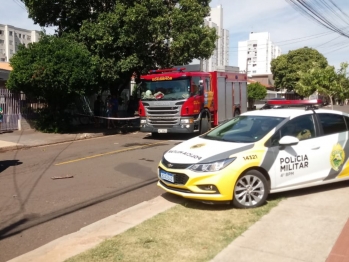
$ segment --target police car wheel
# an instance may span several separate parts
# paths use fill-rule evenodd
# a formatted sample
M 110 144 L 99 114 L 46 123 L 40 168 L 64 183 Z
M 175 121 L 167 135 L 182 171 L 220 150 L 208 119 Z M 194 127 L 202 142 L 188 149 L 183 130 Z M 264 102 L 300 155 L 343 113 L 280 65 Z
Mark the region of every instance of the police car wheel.
M 260 206 L 265 203 L 267 197 L 269 193 L 269 184 L 267 180 L 263 174 L 256 170 L 251 170 L 240 176 L 234 188 L 233 196 L 233 200 L 232 205 L 238 208 L 251 208 Z

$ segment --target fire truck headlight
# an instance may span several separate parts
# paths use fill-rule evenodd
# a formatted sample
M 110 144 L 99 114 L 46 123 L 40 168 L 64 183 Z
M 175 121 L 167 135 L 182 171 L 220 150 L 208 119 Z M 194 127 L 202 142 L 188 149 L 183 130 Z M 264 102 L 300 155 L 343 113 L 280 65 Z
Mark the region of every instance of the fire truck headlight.
M 141 125 L 142 124 L 145 124 L 146 123 L 146 119 L 144 119 L 140 120 Z
M 181 124 L 188 124 L 193 123 L 193 119 L 181 119 Z

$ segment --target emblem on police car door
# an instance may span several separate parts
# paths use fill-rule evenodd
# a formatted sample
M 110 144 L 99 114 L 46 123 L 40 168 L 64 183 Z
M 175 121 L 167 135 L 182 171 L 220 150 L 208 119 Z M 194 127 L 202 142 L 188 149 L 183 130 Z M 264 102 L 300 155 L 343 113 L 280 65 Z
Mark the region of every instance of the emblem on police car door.
M 333 148 L 330 157 L 330 161 L 332 168 L 336 171 L 338 171 L 340 167 L 344 162 L 345 157 L 345 153 L 343 149 L 340 144 L 336 144 Z

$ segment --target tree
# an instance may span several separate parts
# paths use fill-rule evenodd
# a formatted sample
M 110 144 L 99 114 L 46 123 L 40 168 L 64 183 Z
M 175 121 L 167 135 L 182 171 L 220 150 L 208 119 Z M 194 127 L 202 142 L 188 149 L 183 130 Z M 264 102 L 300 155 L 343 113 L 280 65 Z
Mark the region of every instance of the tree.
M 210 13 L 209 0 L 154 0 L 130 1 L 117 1 L 114 10 L 108 13 L 101 13 L 96 22 L 84 21 L 80 31 L 79 40 L 85 43 L 91 52 L 99 58 L 103 79 L 108 83 L 114 83 L 126 78 L 128 82 L 132 72 L 143 73 L 158 67 L 167 67 L 189 63 L 195 58 L 205 59 L 210 57 L 215 47 L 217 36 L 215 29 L 204 26 L 204 17 Z
M 69 104 L 73 102 L 76 97 L 80 95 L 88 95 L 94 93 L 97 88 L 97 79 L 98 73 L 96 63 L 85 46 L 70 39 L 53 36 L 42 35 L 39 42 L 28 45 L 28 48 L 21 46 L 16 54 L 11 58 L 10 63 L 13 69 L 7 82 L 7 88 L 13 91 L 21 91 L 28 95 L 44 99 L 48 105 L 46 113 L 60 117 L 67 108 Z
M 296 88 L 297 93 L 307 96 L 315 92 L 316 91 L 321 94 L 326 95 L 329 97 L 333 110 L 333 99 L 336 95 L 340 95 L 343 90 L 342 81 L 340 80 L 341 76 L 335 72 L 335 68 L 332 66 L 328 66 L 325 68 L 314 68 L 310 70 L 306 73 L 300 73 L 301 77 L 299 82 Z
M 60 35 L 65 32 L 78 32 L 84 20 L 95 21 L 100 13 L 112 11 L 117 0 L 43 0 L 21 0 L 25 5 L 29 13 L 29 18 L 32 18 L 37 25 L 38 23 L 41 27 L 58 26 L 57 33 Z
M 261 100 L 265 98 L 267 94 L 267 90 L 266 90 L 265 86 L 264 86 L 258 82 L 254 83 L 252 83 L 247 86 L 248 95 L 249 105 L 249 109 L 253 109 L 254 105 L 254 102 L 257 100 Z
M 316 67 L 322 69 L 327 67 L 328 65 L 327 59 L 320 53 L 316 50 L 308 47 L 303 48 L 291 51 L 288 54 L 282 55 L 272 60 L 271 65 L 271 70 L 273 74 L 273 78 L 275 81 L 275 87 L 282 89 L 286 89 L 289 91 L 294 90 L 300 78 L 299 72 L 305 73 L 310 69 Z
M 203 19 L 210 13 L 209 0 L 89 0 L 22 0 L 28 9 L 30 18 L 42 26 L 57 26 L 59 37 L 69 32 L 77 41 L 82 42 L 87 46 L 89 50 L 99 61 L 104 87 L 119 85 L 123 82 L 129 82 L 132 72 L 143 73 L 152 68 L 163 67 L 190 63 L 194 59 L 206 59 L 210 57 L 215 47 L 215 43 L 218 37 L 215 29 L 206 27 Z

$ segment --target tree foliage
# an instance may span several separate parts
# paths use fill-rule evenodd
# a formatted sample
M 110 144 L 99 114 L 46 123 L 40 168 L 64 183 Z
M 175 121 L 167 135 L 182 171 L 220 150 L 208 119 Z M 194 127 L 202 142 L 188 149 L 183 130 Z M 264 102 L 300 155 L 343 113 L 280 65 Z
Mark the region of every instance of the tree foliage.
M 48 106 L 47 110 L 54 114 L 60 115 L 75 98 L 80 95 L 87 95 L 96 92 L 98 73 L 95 60 L 92 58 L 90 53 L 84 45 L 65 38 L 53 36 L 42 35 L 39 42 L 31 44 L 27 47 L 21 46 L 16 54 L 11 58 L 10 63 L 13 69 L 6 84 L 8 89 L 18 92 L 21 91 L 28 95 L 44 99 Z
M 346 76 L 347 63 L 342 63 L 338 73 L 333 66 L 328 66 L 325 68 L 314 68 L 305 73 L 300 74 L 301 78 L 296 87 L 296 92 L 304 96 L 308 96 L 312 94 L 316 91 L 320 94 L 325 95 L 329 97 L 333 109 L 333 98 L 336 97 L 340 99 L 348 98 L 349 94 L 349 80 Z
M 300 79 L 300 73 L 306 73 L 309 69 L 314 68 L 325 69 L 328 65 L 327 59 L 320 53 L 316 50 L 311 48 L 304 47 L 296 50 L 290 51 L 288 54 L 282 55 L 272 60 L 271 65 L 271 69 L 275 82 L 275 86 L 281 89 L 294 90 L 297 84 Z
M 209 58 L 214 50 L 217 37 L 216 30 L 205 26 L 203 18 L 209 14 L 209 1 L 197 0 L 184 0 L 172 1 L 156 0 L 134 1 L 116 1 L 115 8 L 112 12 L 100 14 L 96 22 L 84 21 L 80 31 L 79 40 L 85 43 L 91 52 L 100 58 L 100 63 L 102 70 L 102 77 L 109 83 L 125 77 L 126 72 L 128 75 L 127 81 L 133 71 L 144 72 L 152 68 L 165 67 L 190 63 L 195 58 Z
M 21 0 L 26 6 L 29 14 L 29 18 L 32 18 L 34 22 L 42 27 L 47 27 L 54 26 L 58 28 L 57 30 L 59 35 L 65 32 L 78 32 L 84 20 L 95 21 L 100 13 L 112 11 L 117 0 L 42 0 Z
M 248 97 L 249 103 L 249 108 L 252 109 L 255 101 L 264 99 L 266 97 L 267 93 L 266 87 L 261 84 L 258 82 L 254 83 L 252 83 L 247 86 Z

